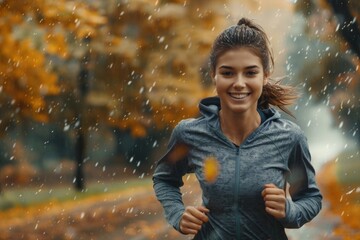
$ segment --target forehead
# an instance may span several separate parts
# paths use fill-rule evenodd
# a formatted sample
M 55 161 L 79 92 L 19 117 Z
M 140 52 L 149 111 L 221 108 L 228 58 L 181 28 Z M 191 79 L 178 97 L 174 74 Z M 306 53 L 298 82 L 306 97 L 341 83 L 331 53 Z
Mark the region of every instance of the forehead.
M 236 48 L 227 50 L 218 57 L 216 66 L 217 68 L 223 65 L 230 66 L 251 66 L 255 65 L 262 68 L 262 64 L 261 59 L 256 53 L 254 49 L 249 48 L 245 47 L 240 47 L 242 48 Z

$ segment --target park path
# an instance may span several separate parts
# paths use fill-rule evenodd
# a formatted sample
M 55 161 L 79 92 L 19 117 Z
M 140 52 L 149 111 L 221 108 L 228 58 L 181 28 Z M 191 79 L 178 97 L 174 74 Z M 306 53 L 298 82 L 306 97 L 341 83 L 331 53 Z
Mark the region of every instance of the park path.
M 43 206 L 14 209 L 13 218 L 11 213 L 6 215 L 11 216 L 5 220 L 4 213 L 0 220 L 0 240 L 16 240 L 20 239 L 29 240 L 35 239 L 39 240 L 46 239 L 66 240 L 70 239 L 83 240 L 97 239 L 104 240 L 136 240 L 161 239 L 184 240 L 190 238 L 180 234 L 167 224 L 164 218 L 162 209 L 159 203 L 156 199 L 151 185 L 147 183 L 145 186 L 132 187 L 122 191 L 99 196 L 95 196 L 64 203 L 60 203 L 55 201 Z M 184 195 L 187 203 L 195 203 L 199 198 L 200 194 L 198 189 L 192 192 L 191 185 L 187 184 Z
M 170 226 L 165 221 L 161 207 L 154 195 L 151 184 L 147 183 L 146 185 L 134 187 L 118 192 L 111 193 L 99 196 L 90 197 L 66 203 L 53 202 L 45 206 L 29 209 L 23 208 L 16 211 L 23 211 L 23 215 L 17 213 L 17 217 L 6 219 L 0 219 L 0 240 L 21 239 L 30 240 L 35 239 L 40 240 L 44 239 L 65 240 L 88 240 L 92 239 L 97 240 L 154 240 L 160 239 L 183 240 L 190 239 L 190 237 L 182 235 L 177 232 Z M 338 222 L 339 219 L 325 211 L 312 222 L 299 230 L 289 231 L 289 239 L 294 240 L 310 239 L 317 240 L 317 239 L 338 240 L 332 233 L 332 229 Z M 200 191 L 198 185 L 192 178 L 188 178 L 183 189 L 185 204 L 189 204 L 196 205 L 201 204 Z

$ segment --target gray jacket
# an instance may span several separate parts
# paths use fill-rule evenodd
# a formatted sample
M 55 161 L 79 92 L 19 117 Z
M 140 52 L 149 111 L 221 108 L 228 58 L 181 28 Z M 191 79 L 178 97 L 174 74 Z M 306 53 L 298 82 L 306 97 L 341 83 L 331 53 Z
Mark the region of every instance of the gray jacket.
M 166 218 L 171 225 L 179 231 L 179 222 L 185 209 L 182 199 L 180 188 L 183 184 L 182 176 L 193 171 L 201 185 L 203 204 L 210 210 L 208 214 L 209 220 L 202 227 L 194 239 L 222 239 L 226 240 L 233 239 L 271 239 L 276 240 L 287 239 L 284 228 L 298 228 L 315 217 L 321 209 L 321 195 L 315 181 L 315 172 L 310 162 L 311 158 L 305 136 L 299 127 L 290 121 L 280 117 L 280 113 L 271 108 L 259 111 L 263 120 L 260 126 L 237 148 L 221 131 L 218 112 L 221 106 L 218 97 L 211 97 L 201 101 L 200 106 L 201 118 L 183 120 L 175 127 L 169 142 L 168 151 L 158 163 L 153 176 L 154 189 L 157 197 L 164 208 Z M 266 183 L 273 183 L 278 187 L 284 189 L 286 181 L 291 185 L 290 190 L 291 199 L 287 197 L 286 208 L 286 218 L 278 220 L 265 212 L 265 206 L 261 193 Z M 215 182 L 211 183 L 205 181 L 203 171 L 203 160 L 212 155 L 218 160 L 220 172 Z M 172 152 L 179 145 L 188 145 L 188 151 L 186 156 L 175 161 Z

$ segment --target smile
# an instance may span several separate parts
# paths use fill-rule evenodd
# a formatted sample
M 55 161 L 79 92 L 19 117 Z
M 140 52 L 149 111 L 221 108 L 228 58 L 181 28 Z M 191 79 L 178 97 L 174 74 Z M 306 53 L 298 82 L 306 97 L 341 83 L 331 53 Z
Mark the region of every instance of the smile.
M 232 98 L 239 99 L 243 99 L 250 95 L 250 93 L 229 93 L 229 94 Z

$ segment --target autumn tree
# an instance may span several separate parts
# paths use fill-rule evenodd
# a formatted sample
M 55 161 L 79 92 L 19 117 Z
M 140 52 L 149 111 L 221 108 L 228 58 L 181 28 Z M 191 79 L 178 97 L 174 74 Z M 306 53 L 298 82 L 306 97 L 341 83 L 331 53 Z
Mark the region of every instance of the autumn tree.
M 111 125 L 131 135 L 119 134 L 119 138 L 131 138 L 127 142 L 134 141 L 126 157 L 135 164 L 142 162 L 142 166 L 148 166 L 150 157 L 149 155 L 159 144 L 162 132 L 168 132 L 177 122 L 186 117 L 195 116 L 198 111 L 198 102 L 200 98 L 208 94 L 212 89 L 200 73 L 207 71 L 207 59 L 212 41 L 225 24 L 226 18 L 220 11 L 222 1 L 154 1 L 134 0 L 136 1 L 112 1 L 107 3 L 106 11 L 109 21 L 108 25 L 110 34 L 116 36 L 119 46 L 108 45 L 106 52 L 98 53 L 92 60 L 103 67 L 94 69 L 94 77 L 97 81 L 92 87 L 89 94 L 89 100 L 95 105 L 101 98 L 107 109 L 106 121 Z
M 311 95 L 318 101 L 322 101 L 331 108 L 336 125 L 348 136 L 360 143 L 359 125 L 360 121 L 360 83 L 359 55 L 360 24 L 358 20 L 360 13 L 360 6 L 358 1 L 307 0 L 296 2 L 296 10 L 304 15 L 306 19 L 304 34 L 296 39 L 297 48 L 294 51 L 292 63 L 293 70 L 297 76 L 296 78 L 305 81 L 306 87 Z
M 65 58 L 70 55 L 66 36 L 69 31 L 74 36 L 73 40 L 81 42 L 82 38 L 95 35 L 95 27 L 105 23 L 105 19 L 99 15 L 97 11 L 79 1 L 68 1 L 64 0 L 56 1 L 41 0 L 29 1 L 19 1 L 5 0 L 0 2 L 0 30 L 1 34 L 0 43 L 0 90 L 1 94 L 0 101 L 1 110 L 0 121 L 1 133 L 5 134 L 11 126 L 24 125 L 30 119 L 47 123 L 50 119 L 51 107 L 48 103 L 47 97 L 59 94 L 61 90 L 57 82 L 58 78 L 53 68 L 53 60 L 57 58 Z
M 208 76 L 203 78 L 201 73 L 207 72 L 207 58 L 211 43 L 226 21 L 225 16 L 220 12 L 222 1 L 154 1 L 136 0 L 132 1 L 114 0 L 104 2 L 98 1 L 37 0 L 29 2 L 1 1 L 1 18 L 3 23 L 0 27 L 3 34 L 1 52 L 1 92 L 2 114 L 11 113 L 2 118 L 1 125 L 5 130 L 12 123 L 24 123 L 26 118 L 57 123 L 65 131 L 77 131 L 77 135 L 79 166 L 86 155 L 85 150 L 87 130 L 95 129 L 101 123 L 129 132 L 138 147 L 132 151 L 143 154 L 137 161 L 147 154 L 143 146 L 153 147 L 155 133 L 159 131 L 167 131 L 183 118 L 196 115 L 198 100 L 211 90 Z

